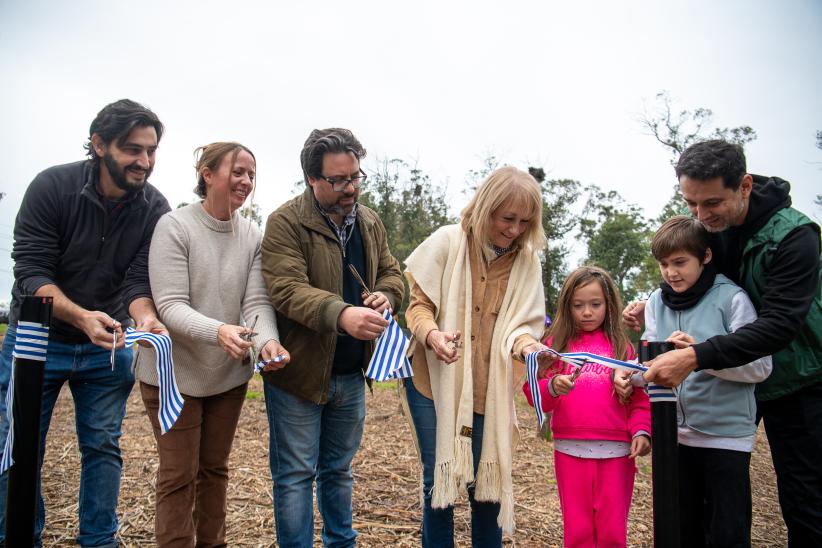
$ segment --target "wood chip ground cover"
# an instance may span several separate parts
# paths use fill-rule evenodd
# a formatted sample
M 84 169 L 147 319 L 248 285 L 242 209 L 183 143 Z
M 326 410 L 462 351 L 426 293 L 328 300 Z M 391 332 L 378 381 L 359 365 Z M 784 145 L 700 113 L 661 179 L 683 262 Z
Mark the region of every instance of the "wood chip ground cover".
M 355 461 L 354 522 L 360 546 L 420 546 L 419 474 L 418 461 L 407 423 L 401 412 L 395 384 L 383 383 L 367 396 L 368 411 L 363 443 Z M 268 430 L 260 379 L 253 379 L 240 422 L 230 462 L 230 478 L 228 498 L 227 539 L 229 546 L 267 547 L 275 545 L 270 472 L 268 466 Z M 514 477 L 517 529 L 513 537 L 504 539 L 507 546 L 542 547 L 562 546 L 561 517 L 553 470 L 551 445 L 536 437 L 532 412 L 521 399 L 517 402 L 523 441 L 515 455 Z M 130 394 L 121 442 L 124 464 L 119 510 L 121 543 L 127 547 L 153 546 L 154 486 L 157 462 L 155 441 L 137 388 Z M 77 497 L 79 481 L 79 453 L 74 432 L 73 408 L 69 392 L 65 387 L 58 401 L 51 424 L 43 473 L 43 488 L 47 511 L 46 529 L 43 534 L 43 546 L 73 546 L 77 531 Z M 777 500 L 775 481 L 766 439 L 761 427 L 751 465 L 753 500 L 753 545 L 758 546 L 785 546 L 786 535 Z M 639 458 L 628 533 L 630 546 L 652 545 L 651 457 Z M 455 533 L 457 546 L 470 546 L 470 516 L 466 501 L 456 506 Z M 319 516 L 315 509 L 315 546 L 321 546 Z

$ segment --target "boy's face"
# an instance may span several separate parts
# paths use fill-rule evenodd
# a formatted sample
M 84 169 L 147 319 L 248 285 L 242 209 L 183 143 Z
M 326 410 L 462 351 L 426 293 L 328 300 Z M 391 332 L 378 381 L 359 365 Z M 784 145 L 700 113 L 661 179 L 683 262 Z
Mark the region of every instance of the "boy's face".
M 694 255 L 686 251 L 682 250 L 677 251 L 662 259 L 658 260 L 660 271 L 664 281 L 670 285 L 676 293 L 680 293 L 685 291 L 694 285 L 699 278 L 706 264 L 711 260 L 711 252 L 710 247 L 706 252 L 705 260 L 701 260 Z

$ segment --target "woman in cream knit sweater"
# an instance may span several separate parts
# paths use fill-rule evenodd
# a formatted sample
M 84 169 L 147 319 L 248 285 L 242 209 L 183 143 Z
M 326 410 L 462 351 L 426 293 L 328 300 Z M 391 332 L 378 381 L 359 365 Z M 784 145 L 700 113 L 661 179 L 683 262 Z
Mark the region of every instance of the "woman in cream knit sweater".
M 510 166 L 493 171 L 464 209 L 460 224 L 440 228 L 420 245 L 406 260 L 411 299 L 405 318 L 417 341 L 413 359 L 414 378 L 405 382 L 406 395 L 423 467 L 423 546 L 453 546 L 453 506 L 459 492 L 467 487 L 472 515 L 472 545 L 477 546 L 501 546 L 501 532 L 513 532 L 512 453 L 518 439 L 513 397 L 516 389 L 512 359 L 545 347 L 538 342 L 543 330 L 544 300 L 539 253 L 546 243 L 542 220 L 541 188 L 531 175 Z
M 176 379 L 185 401 L 180 417 L 169 431 L 162 435 L 157 415 L 159 404 L 158 378 L 153 349 L 140 348 L 136 364 L 136 375 L 157 442 L 159 457 L 157 482 L 155 532 L 158 546 L 224 546 L 228 459 L 254 362 L 281 357 L 266 369 L 282 368 L 289 360 L 288 353 L 279 345 L 275 315 L 268 298 L 260 270 L 260 230 L 237 212 L 254 188 L 256 165 L 252 152 L 238 143 L 218 142 L 197 149 L 197 185 L 195 191 L 203 200 L 168 213 L 158 221 L 150 247 L 149 270 L 152 293 L 159 315 L 172 337 Z

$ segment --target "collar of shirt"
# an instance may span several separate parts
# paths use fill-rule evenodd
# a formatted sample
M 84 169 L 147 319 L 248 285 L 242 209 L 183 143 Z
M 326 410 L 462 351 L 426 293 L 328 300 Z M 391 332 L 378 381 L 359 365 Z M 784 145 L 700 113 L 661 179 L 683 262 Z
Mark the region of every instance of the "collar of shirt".
M 336 233 L 344 249 L 353 231 L 353 226 L 356 221 L 357 203 L 355 203 L 350 213 L 349 213 L 344 217 L 342 226 L 337 225 L 329 215 L 320 206 L 316 199 L 314 203 L 317 209 Z

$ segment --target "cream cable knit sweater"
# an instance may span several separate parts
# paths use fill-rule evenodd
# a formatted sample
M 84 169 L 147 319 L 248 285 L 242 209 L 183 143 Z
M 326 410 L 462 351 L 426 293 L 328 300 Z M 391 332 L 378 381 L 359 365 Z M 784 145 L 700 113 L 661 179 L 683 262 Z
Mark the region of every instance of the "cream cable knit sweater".
M 241 316 L 250 324 L 259 314 L 254 331 L 260 334 L 253 339 L 257 353 L 267 341 L 278 338 L 275 315 L 267 295 L 260 269 L 260 252 L 261 234 L 257 227 L 235 212 L 231 221 L 220 221 L 210 216 L 199 202 L 171 212 L 162 217 L 157 224 L 152 239 L 149 258 L 149 272 L 153 297 L 160 319 L 168 329 L 173 341 L 173 359 L 178 386 L 183 395 L 203 397 L 221 393 L 248 381 L 252 375 L 252 363 L 244 365 L 228 356 L 218 344 L 218 329 L 223 323 L 241 325 Z M 140 381 L 158 386 L 154 349 L 139 347 L 136 360 L 136 376 Z

